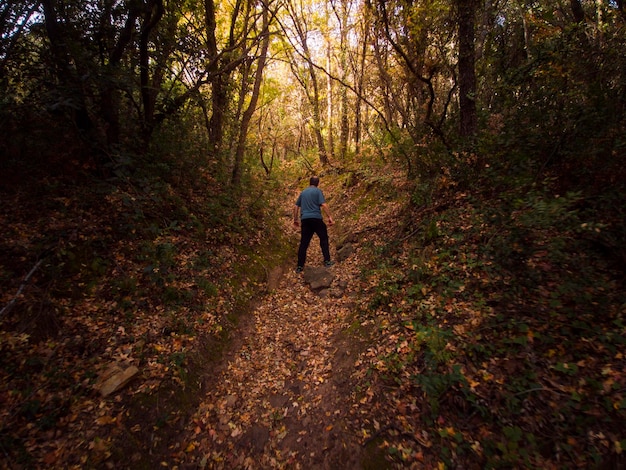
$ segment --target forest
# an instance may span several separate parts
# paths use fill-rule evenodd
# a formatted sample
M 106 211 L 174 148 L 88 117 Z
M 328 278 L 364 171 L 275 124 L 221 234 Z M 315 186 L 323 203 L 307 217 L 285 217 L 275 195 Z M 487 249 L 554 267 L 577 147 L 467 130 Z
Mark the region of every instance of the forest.
M 626 9 L 621 0 L 4 0 L 0 10 L 0 468 L 153 468 L 266 469 L 626 468 Z M 300 232 L 292 223 L 292 207 L 315 174 L 336 222 L 329 229 L 334 265 L 323 270 L 330 283 L 320 288 L 295 270 Z M 314 238 L 307 268 L 324 264 Z

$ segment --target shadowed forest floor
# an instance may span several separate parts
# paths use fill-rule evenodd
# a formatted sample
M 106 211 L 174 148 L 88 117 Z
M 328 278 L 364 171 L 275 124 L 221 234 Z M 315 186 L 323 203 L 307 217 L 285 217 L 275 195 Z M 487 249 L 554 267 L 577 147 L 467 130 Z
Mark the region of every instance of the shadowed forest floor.
M 361 286 L 359 251 L 328 269 L 334 274 L 333 285 L 341 288 L 314 291 L 294 269 L 293 262 L 274 271 L 271 292 L 260 300 L 250 317 L 245 318 L 235 334 L 232 346 L 216 371 L 207 380 L 207 392 L 187 427 L 184 440 L 185 452 L 180 464 L 211 468 L 361 469 L 386 467 L 384 456 L 372 442 L 370 432 L 376 425 L 372 407 L 374 393 L 366 379 L 374 353 L 368 349 L 368 331 L 373 324 L 360 324 L 355 313 L 360 301 Z M 307 266 L 321 266 L 323 260 L 316 236 L 308 250 Z M 348 219 L 352 207 L 345 203 L 332 206 L 337 219 Z M 336 260 L 334 246 L 341 229 L 330 226 L 331 252 Z M 285 232 L 293 233 L 295 244 L 298 238 L 289 216 L 283 218 Z M 294 201 L 286 200 L 285 205 L 289 209 Z
M 300 186 L 269 188 L 282 215 L 265 218 L 254 212 L 255 198 L 231 205 L 206 207 L 206 185 L 200 183 L 181 200 L 129 186 L 88 188 L 81 200 L 72 184 L 33 185 L 41 194 L 45 210 L 21 185 L 6 193 L 0 216 L 7 235 L 0 248 L 4 256 L 2 306 L 9 304 L 32 265 L 37 266 L 13 309 L 1 319 L 0 468 L 39 468 L 320 469 L 460 468 L 623 468 L 626 367 L 623 250 L 608 237 L 623 224 L 619 210 L 603 212 L 577 192 L 559 197 L 535 189 L 469 193 L 445 186 L 429 204 L 414 205 L 402 174 L 370 179 L 355 172 L 322 179 L 323 189 L 337 224 L 329 230 L 333 259 L 338 245 L 349 239 L 355 252 L 329 269 L 335 277 L 329 290 L 314 292 L 294 270 L 298 235 L 291 223 L 291 208 Z M 139 370 L 132 382 L 109 396 L 100 395 L 100 376 L 110 363 Z M 308 266 L 323 265 L 316 237 L 309 248 Z M 215 223 L 199 230 L 186 205 Z M 261 244 L 279 236 L 285 238 L 274 246 Z
M 354 267 L 345 263 L 331 268 L 338 278 L 348 282 L 348 293 L 341 298 L 321 297 L 304 284 L 301 276 L 290 270 L 285 273 L 277 289 L 263 301 L 254 312 L 252 320 L 244 324 L 237 336 L 234 347 L 218 372 L 211 380 L 212 384 L 194 416 L 188 431 L 189 460 L 206 465 L 210 468 L 359 468 L 364 455 L 362 444 L 358 439 L 361 420 L 366 419 L 367 397 L 357 395 L 353 378 L 355 374 L 364 374 L 357 336 L 346 333 L 353 319 L 354 301 L 350 292 L 357 281 Z

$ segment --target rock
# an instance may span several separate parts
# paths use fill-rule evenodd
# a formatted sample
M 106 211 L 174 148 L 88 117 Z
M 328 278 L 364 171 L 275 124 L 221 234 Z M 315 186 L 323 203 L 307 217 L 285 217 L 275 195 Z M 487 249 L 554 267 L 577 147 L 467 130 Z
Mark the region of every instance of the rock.
M 99 390 L 102 397 L 106 397 L 116 392 L 125 386 L 134 377 L 138 374 L 139 370 L 136 366 L 130 366 L 124 369 L 123 370 L 119 364 L 111 364 L 101 376 L 98 385 L 95 387 Z
M 335 276 L 334 274 L 324 267 L 305 267 L 303 274 L 304 281 L 310 285 L 311 289 L 316 290 L 330 287 Z
M 335 245 L 337 250 L 341 250 L 345 246 L 349 244 L 356 243 L 358 239 L 357 235 L 350 231 L 344 230 L 340 230 L 336 238 Z
M 345 260 L 351 255 L 355 252 L 353 245 L 351 243 L 347 243 L 337 250 L 337 259 L 340 263 L 341 262 Z

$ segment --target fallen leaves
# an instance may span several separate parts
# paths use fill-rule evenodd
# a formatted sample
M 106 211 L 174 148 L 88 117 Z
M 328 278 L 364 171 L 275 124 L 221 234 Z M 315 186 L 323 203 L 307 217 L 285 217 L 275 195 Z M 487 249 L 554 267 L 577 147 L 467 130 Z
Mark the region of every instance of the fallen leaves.
M 201 346 L 199 338 L 188 329 L 217 337 L 229 331 L 228 316 L 236 308 L 234 287 L 202 283 L 202 277 L 226 276 L 243 261 L 231 246 L 217 257 L 196 258 L 198 247 L 173 232 L 146 245 L 117 247 L 112 270 L 118 283 L 115 294 L 97 286 L 81 300 L 60 304 L 69 311 L 63 318 L 66 336 L 41 341 L 18 331 L 0 331 L 4 371 L 0 393 L 0 420 L 20 430 L 14 436 L 25 451 L 47 466 L 98 466 L 110 459 L 120 435 L 156 435 L 153 451 L 163 466 L 185 465 L 213 468 L 306 468 L 320 464 L 321 459 L 347 455 L 356 460 L 365 448 L 401 467 L 481 466 L 486 460 L 497 466 L 518 466 L 524 449 L 531 449 L 545 434 L 551 437 L 526 462 L 550 468 L 555 460 L 583 466 L 586 454 L 596 458 L 624 455 L 624 432 L 614 425 L 625 412 L 626 369 L 623 346 L 623 312 L 606 307 L 598 317 L 571 314 L 581 297 L 598 302 L 619 290 L 617 284 L 579 289 L 559 282 L 564 270 L 543 242 L 521 265 L 535 274 L 538 285 L 520 285 L 513 275 L 498 271 L 492 260 L 481 258 L 480 253 L 500 233 L 488 233 L 489 226 L 464 197 L 438 219 L 426 223 L 434 229 L 427 248 L 406 237 L 393 256 L 380 256 L 390 240 L 397 239 L 402 206 L 377 207 L 364 226 L 358 252 L 332 268 L 337 280 L 348 286 L 340 298 L 319 298 L 290 270 L 267 296 L 259 297 L 252 323 L 240 327 L 222 366 L 204 380 L 206 388 L 190 415 L 166 405 L 171 395 L 155 404 L 150 399 L 166 386 L 177 381 L 184 390 L 191 354 Z M 106 400 L 94 393 L 111 375 L 133 368 L 141 369 L 141 378 Z M 129 261 L 144 251 L 158 250 L 159 262 L 140 270 Z M 159 447 L 159 431 L 175 424 L 176 436 Z M 160 288 L 138 295 L 137 280 L 148 279 Z M 133 420 L 127 405 L 132 395 L 139 401 Z M 255 289 L 254 280 L 243 280 L 241 290 Z M 139 419 L 165 407 L 157 419 Z M 119 366 L 115 373 L 103 373 L 109 363 Z M 172 296 L 171 305 L 157 301 L 164 294 Z M 524 248 L 518 243 L 510 256 L 518 256 Z M 312 253 L 311 263 L 322 263 L 318 253 Z M 82 292 L 89 287 L 82 280 L 76 284 Z M 578 420 L 587 426 L 581 434 Z M 194 291 L 203 292 L 187 302 Z
M 342 441 L 336 442 L 329 437 L 347 424 L 338 425 L 349 417 L 356 402 L 354 393 L 348 386 L 354 365 L 366 366 L 357 359 L 350 359 L 353 353 L 335 342 L 338 334 L 350 324 L 350 310 L 345 301 L 318 297 L 295 273 L 288 272 L 278 287 L 262 300 L 254 313 L 255 320 L 250 331 L 243 331 L 239 348 L 230 355 L 227 363 L 193 418 L 187 434 L 194 445 L 186 459 L 201 463 L 219 455 L 219 462 L 213 461 L 219 468 L 226 468 L 246 460 L 246 452 L 255 452 L 254 462 L 263 467 L 280 468 L 291 463 L 317 462 L 325 448 L 337 446 L 352 448 L 355 456 L 360 452 L 356 434 L 351 438 L 342 431 Z M 335 265 L 335 273 L 351 284 L 356 271 L 349 267 Z M 343 370 L 336 369 L 336 364 L 345 357 L 353 366 Z M 259 427 L 269 430 L 269 437 L 267 441 L 253 430 Z M 369 390 L 366 396 L 373 396 Z
M 386 438 L 397 462 L 404 462 L 420 449 L 434 468 L 436 456 L 448 453 L 447 466 L 494 465 L 531 465 L 550 467 L 557 461 L 581 466 L 594 459 L 612 460 L 624 436 L 619 424 L 625 417 L 623 391 L 626 369 L 623 360 L 623 318 L 614 302 L 623 297 L 615 289 L 608 291 L 605 286 L 613 286 L 605 267 L 582 252 L 573 254 L 563 248 L 572 241 L 571 235 L 532 232 L 536 238 L 498 249 L 513 249 L 517 257 L 525 250 L 531 254 L 524 268 L 531 270 L 525 285 L 490 259 L 493 250 L 472 240 L 481 238 L 490 240 L 509 236 L 481 220 L 483 209 L 462 201 L 438 218 L 421 222 L 425 230 L 436 225 L 437 235 L 426 249 L 405 239 L 401 247 L 393 247 L 370 265 L 361 302 L 363 314 L 378 325 L 377 347 L 370 350 L 373 374 L 387 387 L 377 400 L 396 405 L 400 414 L 392 418 L 380 409 L 379 420 L 396 431 Z M 439 431 L 432 437 L 432 453 L 415 444 L 414 430 L 435 425 Z M 590 440 L 580 437 L 589 429 L 611 430 L 611 438 Z M 555 262 L 556 252 L 567 266 L 586 266 L 587 279 Z M 408 413 L 407 397 L 416 397 L 420 412 Z M 600 311 L 590 299 L 611 307 Z M 531 225 L 536 222 L 526 214 L 521 223 Z M 514 272 L 519 268 L 513 263 L 504 264 Z M 521 243 L 535 242 L 536 251 Z M 552 247 L 547 239 L 561 237 Z
M 16 204 L 3 204 L 0 215 L 5 233 L 0 247 L 5 254 L 0 267 L 4 289 L 0 289 L 0 305 L 4 305 L 15 292 L 11 277 L 22 278 L 19 271 L 44 249 L 48 254 L 11 315 L 3 316 L 0 328 L 0 466 L 12 467 L 16 459 L 30 459 L 37 467 L 52 462 L 55 468 L 96 466 L 116 459 L 105 447 L 116 449 L 139 442 L 147 444 L 143 457 L 171 452 L 161 438 L 186 410 L 176 408 L 190 405 L 187 395 L 198 388 L 198 366 L 195 371 L 189 361 L 209 341 L 231 327 L 227 319 L 260 288 L 251 274 L 235 272 L 241 265 L 255 266 L 237 246 L 248 248 L 255 235 L 247 239 L 238 234 L 239 244 L 219 250 L 215 237 L 230 236 L 222 230 L 207 229 L 207 236 L 186 219 L 174 222 L 167 229 L 141 212 L 148 207 L 166 218 L 179 209 L 180 200 L 165 202 L 163 194 L 149 193 L 129 185 L 68 188 L 56 182 L 45 191 L 62 191 L 64 196 Z M 194 202 L 194 210 L 205 208 L 206 190 Z M 242 289 L 236 292 L 233 284 L 241 277 Z M 105 374 L 108 364 L 115 364 L 118 369 Z

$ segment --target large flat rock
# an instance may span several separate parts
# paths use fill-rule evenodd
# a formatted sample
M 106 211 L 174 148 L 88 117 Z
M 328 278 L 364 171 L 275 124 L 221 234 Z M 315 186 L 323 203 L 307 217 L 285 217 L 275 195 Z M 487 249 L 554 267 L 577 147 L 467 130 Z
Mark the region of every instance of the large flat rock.
M 306 283 L 310 285 L 311 289 L 316 290 L 320 289 L 329 288 L 334 280 L 335 276 L 330 270 L 324 267 L 310 267 L 306 266 L 303 272 L 303 277 Z

